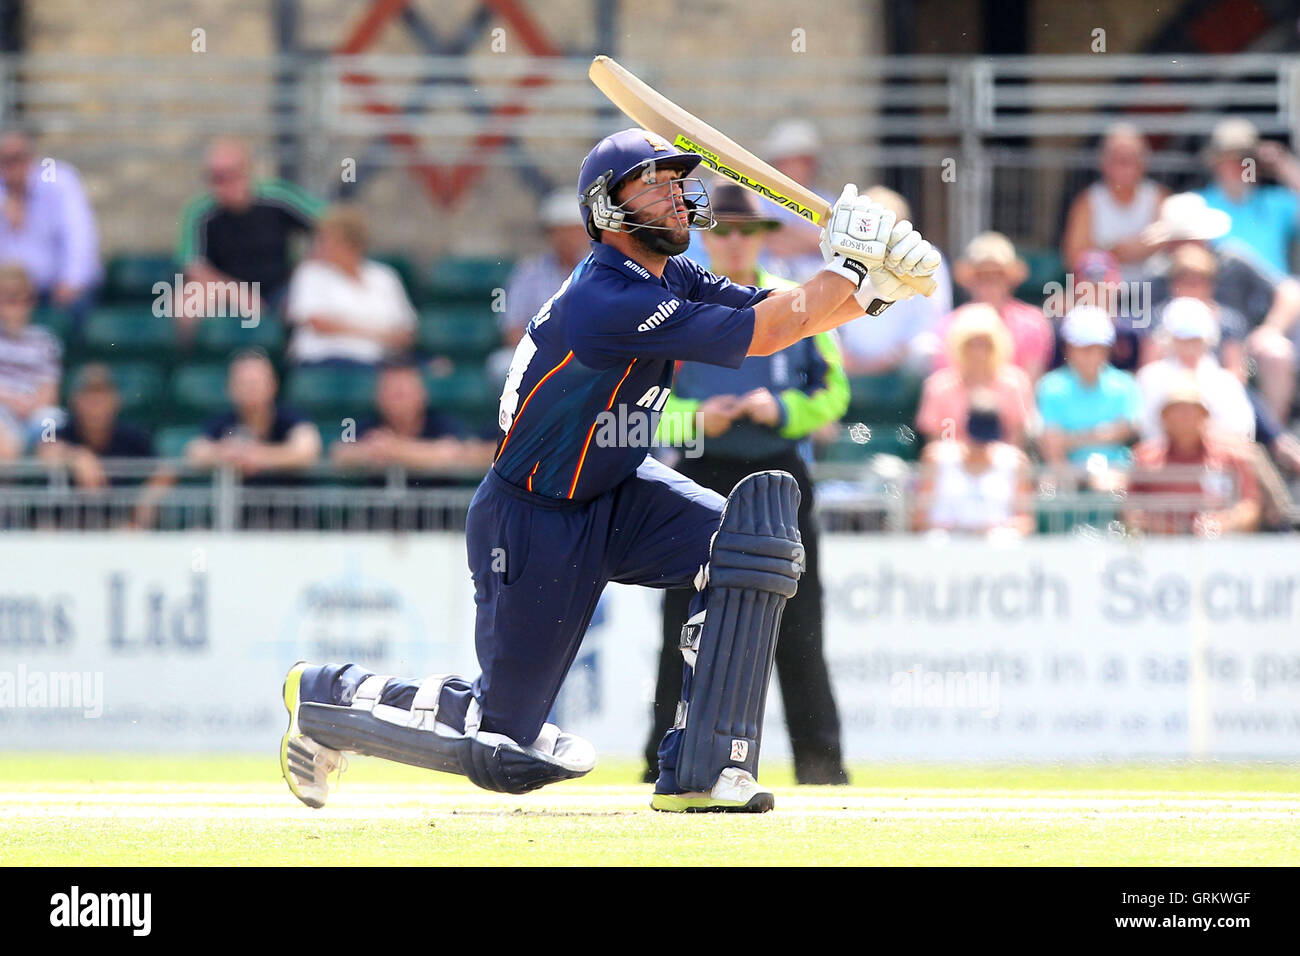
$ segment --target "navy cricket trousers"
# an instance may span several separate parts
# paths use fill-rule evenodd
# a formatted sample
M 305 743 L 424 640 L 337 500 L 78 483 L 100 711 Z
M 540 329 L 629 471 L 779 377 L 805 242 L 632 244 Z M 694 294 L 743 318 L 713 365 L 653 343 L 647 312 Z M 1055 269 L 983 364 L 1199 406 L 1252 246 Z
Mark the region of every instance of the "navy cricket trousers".
M 476 492 L 468 512 L 466 533 L 469 565 L 475 585 L 476 619 L 475 642 L 481 673 L 473 682 L 454 680 L 444 686 L 439 721 L 464 720 L 471 696 L 479 702 L 481 730 L 506 735 L 522 745 L 530 745 L 539 733 L 580 646 L 604 586 L 611 581 L 660 588 L 692 587 L 697 572 L 707 561 L 711 537 L 717 528 L 725 498 L 648 457 L 633 475 L 599 497 L 583 502 L 546 499 L 511 485 L 490 471 Z M 349 704 L 354 690 L 371 672 L 357 665 L 331 665 L 309 668 L 302 680 L 303 699 L 338 704 Z M 382 693 L 382 703 L 409 708 L 420 682 L 393 680 Z

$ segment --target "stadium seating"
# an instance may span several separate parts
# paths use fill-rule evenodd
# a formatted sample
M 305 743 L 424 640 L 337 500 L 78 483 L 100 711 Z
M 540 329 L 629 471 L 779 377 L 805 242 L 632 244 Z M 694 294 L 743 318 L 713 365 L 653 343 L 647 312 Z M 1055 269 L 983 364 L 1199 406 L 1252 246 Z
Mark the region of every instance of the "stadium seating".
M 198 424 L 227 406 L 225 391 L 228 370 L 223 363 L 189 364 L 176 370 L 170 383 L 171 417 L 175 424 Z
M 507 260 L 492 258 L 460 257 L 449 256 L 438 260 L 429 271 L 424 300 L 429 303 L 453 301 L 475 301 L 490 305 L 495 290 L 504 288 L 513 264 Z
M 155 316 L 148 305 L 135 305 L 100 308 L 95 310 L 87 319 L 78 351 L 85 356 L 110 360 L 118 358 L 142 358 L 166 356 L 175 350 L 176 341 L 173 320 L 166 316 Z
M 367 368 L 344 368 L 310 367 L 294 369 L 290 372 L 283 393 L 285 402 L 312 418 L 326 418 L 337 415 L 339 419 L 350 417 L 356 419 L 371 413 L 376 376 L 375 370 Z
M 161 253 L 118 254 L 109 260 L 106 267 L 102 296 L 106 303 L 128 303 L 148 301 L 154 297 L 153 286 L 160 281 L 172 284 L 178 271 L 170 254 Z
M 414 302 L 422 301 L 423 293 L 417 268 L 409 258 L 399 253 L 372 254 L 371 259 L 389 266 L 397 273 L 402 282 L 408 297 Z
M 172 458 L 178 458 L 183 456 L 185 446 L 192 440 L 202 434 L 202 429 L 196 425 L 178 425 L 165 427 L 157 431 L 154 437 L 156 454 L 161 457 Z
M 213 318 L 203 319 L 198 325 L 195 344 L 197 352 L 203 357 L 215 359 L 226 359 L 234 352 L 245 348 L 260 347 L 275 359 L 284 349 L 286 334 L 282 321 L 276 316 L 263 316 L 256 326 L 248 327 L 237 317 Z
M 421 309 L 417 343 L 421 350 L 430 354 L 444 355 L 457 359 L 481 360 L 500 344 L 500 334 L 491 311 L 478 306 L 455 305 L 451 306 L 444 305 Z

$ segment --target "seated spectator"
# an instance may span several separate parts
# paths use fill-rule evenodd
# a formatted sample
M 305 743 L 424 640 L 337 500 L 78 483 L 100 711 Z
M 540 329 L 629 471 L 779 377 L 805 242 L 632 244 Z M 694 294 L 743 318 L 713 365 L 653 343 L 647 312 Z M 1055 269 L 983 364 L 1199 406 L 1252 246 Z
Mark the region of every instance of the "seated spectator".
M 1296 236 L 1300 206 L 1300 162 L 1281 143 L 1260 141 L 1257 129 L 1247 118 L 1233 117 L 1222 120 L 1215 126 L 1204 157 L 1211 169 L 1212 183 L 1200 191 L 1209 208 L 1222 211 L 1231 218 L 1230 228 L 1221 243 L 1236 243 L 1250 250 L 1268 269 L 1280 274 L 1290 273 L 1290 244 Z M 1283 185 L 1261 185 L 1256 181 L 1262 171 L 1271 172 Z
M 13 263 L 0 266 L 0 460 L 12 460 L 19 457 L 38 440 L 49 437 L 64 420 L 64 412 L 57 406 L 62 372 L 62 348 L 57 338 L 45 328 L 29 324 L 36 299 L 35 291 L 24 267 Z
M 518 263 L 511 272 L 505 288 L 505 311 L 499 315 L 503 347 L 488 357 L 488 371 L 491 379 L 504 381 L 515 348 L 520 340 L 529 321 L 556 292 L 577 265 L 590 252 L 590 238 L 577 212 L 576 198 L 571 190 L 563 189 L 549 194 L 541 205 L 540 217 L 549 250 Z
M 146 431 L 119 418 L 121 399 L 109 367 L 101 362 L 84 366 L 79 372 L 70 391 L 70 414 L 66 424 L 57 430 L 55 441 L 41 443 L 36 454 L 43 460 L 67 467 L 73 482 L 79 489 L 96 490 L 135 483 L 135 478 L 125 476 L 107 477 L 102 463 L 107 459 L 152 458 L 155 454 L 152 438 Z M 175 481 L 175 474 L 169 468 L 162 468 L 148 476 L 139 499 L 132 508 L 127 524 L 132 527 L 149 527 L 154 523 L 158 503 Z
M 949 366 L 934 373 L 925 380 L 917 416 L 917 430 L 929 440 L 964 439 L 971 390 L 988 389 L 994 394 L 999 412 L 1004 440 L 1018 447 L 1023 446 L 1026 432 L 1034 412 L 1032 386 L 1023 370 L 1009 363 L 1012 346 L 1006 329 L 991 306 L 977 304 L 960 311 L 947 331 L 946 342 Z
M 978 391 L 973 396 L 961 439 L 940 441 L 927 446 L 922 456 L 921 481 L 917 496 L 918 510 L 915 519 L 917 530 L 939 530 L 986 535 L 1000 533 L 1028 534 L 1034 530 L 1033 517 L 1029 510 L 1032 493 L 1028 460 L 1021 450 L 1001 441 L 1002 427 L 996 397 L 986 391 Z
M 296 365 L 374 366 L 388 355 L 405 353 L 414 342 L 417 315 L 394 268 L 366 258 L 368 231 L 364 216 L 356 207 L 336 206 L 327 211 L 319 222 L 312 256 L 295 270 L 287 296 L 286 317 L 294 329 L 288 355 Z
M 68 311 L 70 337 L 77 338 L 102 276 L 95 216 L 76 168 L 47 158 L 36 164 L 30 139 L 24 132 L 10 131 L 0 137 L 0 186 L 4 193 L 4 215 L 0 217 L 0 262 L 14 262 L 24 266 L 42 306 L 51 306 Z
M 259 350 L 247 350 L 236 355 L 230 362 L 227 387 L 231 408 L 205 425 L 204 435 L 186 445 L 185 458 L 192 463 L 209 467 L 233 467 L 246 484 L 277 484 L 296 483 L 290 473 L 315 464 L 321 456 L 321 440 L 316 426 L 296 412 L 277 402 L 278 380 L 269 358 Z
M 896 303 L 878 317 L 842 325 L 838 331 L 846 372 L 851 375 L 882 375 L 902 368 L 923 373 L 931 367 L 941 343 L 933 332 L 941 317 L 952 311 L 952 283 L 946 259 L 942 259 L 934 278 L 937 288 L 930 296 L 916 296 Z M 872 186 L 863 194 L 893 212 L 898 220 L 911 220 L 910 207 L 901 195 L 882 186 Z
M 1213 254 L 1206 248 L 1197 244 L 1184 244 L 1171 253 L 1167 276 L 1171 300 L 1184 297 L 1202 301 L 1213 314 L 1218 332 L 1216 355 L 1221 365 L 1245 384 L 1248 378 L 1244 342 L 1248 331 L 1244 317 L 1234 309 L 1215 301 L 1214 292 L 1217 262 Z M 1142 365 L 1159 358 L 1159 346 L 1163 315 L 1168 306 L 1168 300 L 1156 310 L 1150 332 L 1144 339 L 1142 350 Z
M 94 363 L 80 368 L 69 396 L 70 413 L 65 424 L 55 431 L 55 441 L 42 443 L 37 453 L 43 460 L 67 464 L 74 481 L 80 488 L 103 488 L 109 484 L 100 460 L 107 458 L 147 458 L 155 456 L 152 439 L 147 432 L 119 418 L 121 399 L 109 367 L 101 363 Z
M 1161 426 L 1161 413 L 1168 390 L 1189 373 L 1193 374 L 1213 425 L 1225 434 L 1248 440 L 1255 440 L 1255 413 L 1242 382 L 1221 366 L 1211 353 L 1218 340 L 1218 329 L 1209 307 L 1195 298 L 1178 298 L 1170 301 L 1162 312 L 1160 342 L 1165 357 L 1141 368 L 1137 375 L 1143 408 L 1140 430 L 1144 440 L 1159 437 Z
M 1105 251 L 1115 256 L 1123 281 L 1140 279 L 1143 261 L 1151 254 L 1151 247 L 1142 239 L 1142 231 L 1156 219 L 1160 202 L 1168 195 L 1168 189 L 1145 177 L 1148 152 L 1146 140 L 1138 128 L 1128 123 L 1116 123 L 1108 129 L 1102 141 L 1100 155 L 1101 180 L 1088 187 L 1075 198 L 1068 213 L 1061 249 L 1063 263 L 1074 263 L 1088 250 Z
M 1172 297 L 1167 276 L 1173 253 L 1185 245 L 1197 245 L 1209 249 L 1216 259 L 1216 277 L 1212 299 L 1244 316 L 1248 327 L 1253 328 L 1247 339 L 1247 352 L 1257 365 L 1258 386 L 1274 415 L 1283 421 L 1288 420 L 1296 375 L 1297 340 L 1300 336 L 1300 282 L 1273 271 L 1239 243 L 1223 243 L 1211 248 L 1209 242 L 1227 233 L 1232 223 L 1226 212 L 1208 207 L 1204 197 L 1194 193 L 1173 194 L 1162 203 L 1160 218 L 1148 229 L 1147 237 L 1160 251 L 1148 261 L 1146 278 L 1151 284 L 1151 301 L 1158 307 Z
M 1028 277 L 1028 266 L 1016 256 L 1014 245 L 1000 233 L 988 232 L 975 237 L 968 245 L 964 256 L 953 268 L 954 279 L 971 297 L 972 303 L 959 308 L 939 322 L 936 334 L 942 339 L 946 337 L 947 328 L 967 309 L 979 304 L 992 306 L 1009 333 L 1013 344 L 1012 362 L 1027 373 L 1031 381 L 1036 380 L 1048 366 L 1053 352 L 1053 333 L 1050 325 L 1040 308 L 1014 298 L 1013 292 Z M 941 353 L 936 367 L 942 368 L 946 361 Z
M 1163 393 L 1160 411 L 1160 431 L 1157 437 L 1140 443 L 1134 450 L 1134 466 L 1129 485 L 1130 508 L 1125 519 L 1131 528 L 1152 533 L 1173 534 L 1195 533 L 1213 537 L 1223 533 L 1255 531 L 1260 526 L 1261 491 L 1242 443 L 1221 441 L 1210 426 L 1211 412 L 1192 373 L 1185 373 Z
M 340 440 L 331 446 L 331 460 L 337 464 L 350 466 L 381 467 L 398 466 L 415 471 L 427 472 L 471 470 L 484 472 L 491 464 L 495 450 L 495 442 L 464 437 L 460 422 L 429 407 L 427 391 L 418 366 L 412 363 L 390 363 L 382 369 L 376 385 L 375 402 L 379 415 L 359 425 L 355 441 Z M 435 485 L 437 480 L 409 479 L 411 485 Z
M 1066 344 L 1066 366 L 1046 374 L 1037 384 L 1037 401 L 1041 427 L 1039 445 L 1044 461 L 1051 465 L 1088 466 L 1093 456 L 1101 456 L 1109 466 L 1123 467 L 1130 461 L 1129 444 L 1136 439 L 1141 407 L 1137 383 L 1133 376 L 1108 364 L 1110 350 L 1115 340 L 1115 329 L 1108 314 L 1096 306 L 1078 306 L 1068 314 L 1062 326 L 1062 336 Z
M 280 307 L 293 267 L 293 240 L 310 232 L 324 204 L 296 186 L 278 179 L 253 180 L 251 157 L 244 145 L 226 138 L 213 143 L 205 160 L 205 174 L 210 190 L 192 199 L 182 212 L 179 244 L 174 256 L 187 281 L 224 286 L 227 282 L 256 284 L 259 313 Z M 179 312 L 175 317 L 182 340 L 189 340 L 200 317 Z
M 1110 350 L 1110 364 L 1117 369 L 1133 373 L 1139 366 L 1140 349 L 1147 336 L 1151 318 L 1150 302 L 1133 300 L 1130 287 L 1125 285 L 1118 263 L 1113 254 L 1099 250 L 1086 250 L 1073 264 L 1074 286 L 1073 299 L 1061 299 L 1061 312 L 1048 307 L 1048 313 L 1063 319 L 1073 308 L 1083 305 L 1101 307 L 1109 316 L 1115 331 L 1115 339 Z M 1065 364 L 1065 343 L 1057 326 L 1053 322 L 1053 354 L 1050 367 L 1056 370 Z

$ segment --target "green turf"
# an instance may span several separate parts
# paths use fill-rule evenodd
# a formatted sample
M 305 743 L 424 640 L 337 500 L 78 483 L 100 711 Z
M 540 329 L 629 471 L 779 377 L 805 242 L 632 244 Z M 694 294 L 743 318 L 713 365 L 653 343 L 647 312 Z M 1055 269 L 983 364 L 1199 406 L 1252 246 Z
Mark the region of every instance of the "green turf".
M 356 758 L 324 811 L 312 812 L 292 799 L 280 781 L 275 758 L 11 754 L 0 757 L 0 865 L 222 864 L 229 865 L 307 864 L 649 864 L 653 865 L 1024 864 L 1295 865 L 1300 862 L 1300 772 L 1282 765 L 1201 763 L 980 766 L 871 765 L 852 768 L 852 788 L 794 787 L 788 768 L 764 767 L 763 779 L 777 790 L 777 811 L 762 816 L 653 814 L 632 762 L 607 761 L 588 777 L 521 798 L 481 792 L 453 777 Z

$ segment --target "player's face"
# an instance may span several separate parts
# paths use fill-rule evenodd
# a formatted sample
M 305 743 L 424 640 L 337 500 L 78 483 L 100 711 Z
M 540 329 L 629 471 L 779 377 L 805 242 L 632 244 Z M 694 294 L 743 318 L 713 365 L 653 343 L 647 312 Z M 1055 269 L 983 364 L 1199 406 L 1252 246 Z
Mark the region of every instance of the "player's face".
M 651 167 L 624 184 L 617 199 L 627 210 L 632 221 L 639 224 L 665 227 L 672 242 L 689 242 L 689 210 L 680 180 L 684 174 L 679 168 Z

